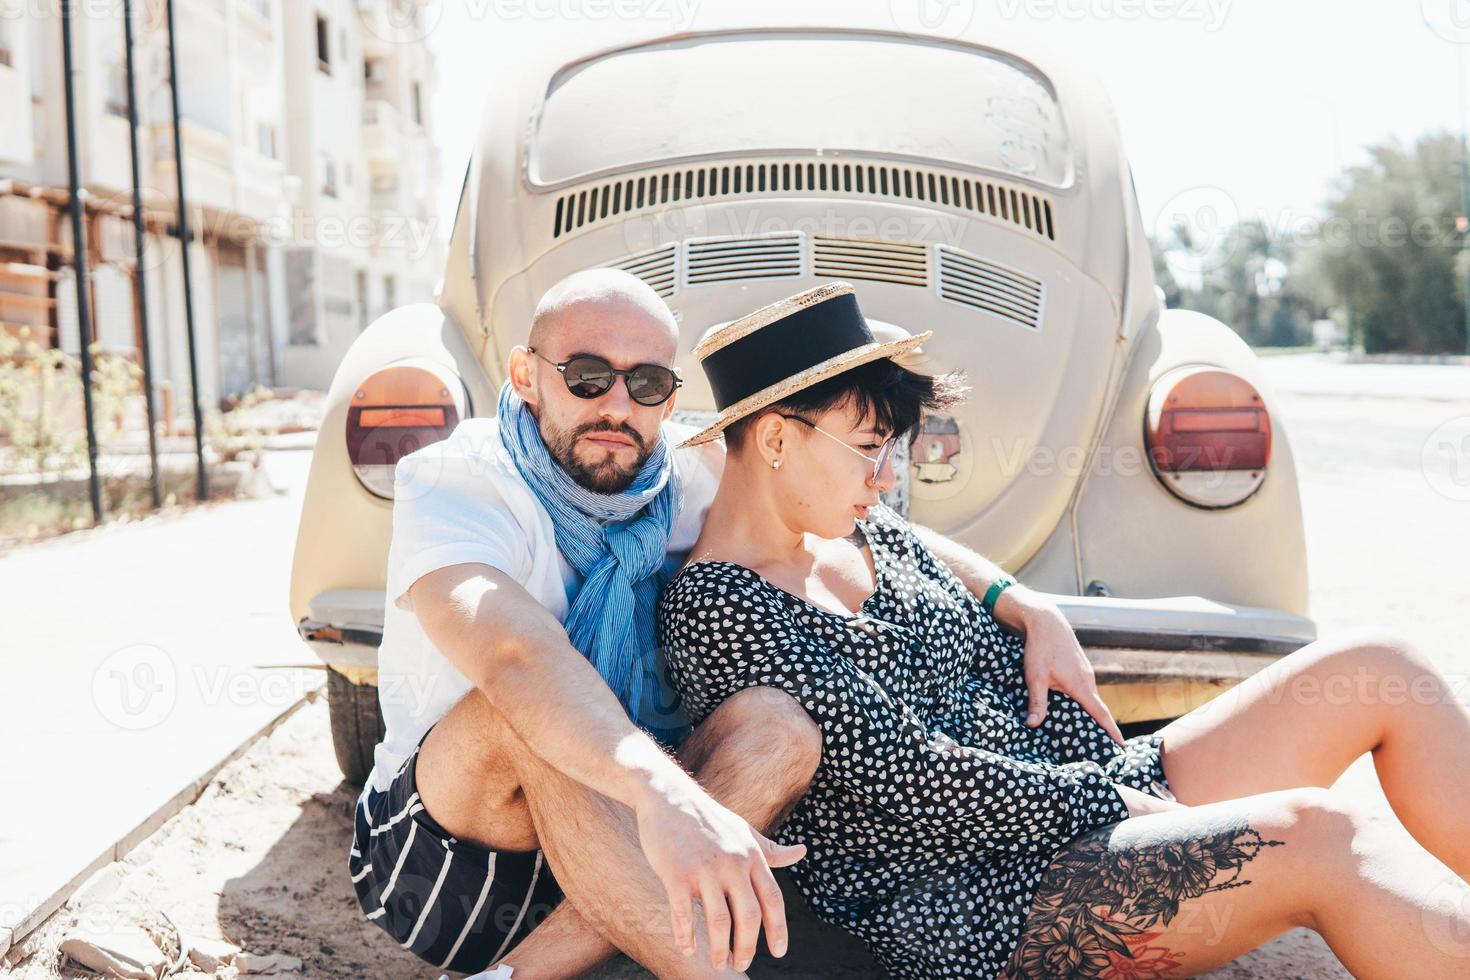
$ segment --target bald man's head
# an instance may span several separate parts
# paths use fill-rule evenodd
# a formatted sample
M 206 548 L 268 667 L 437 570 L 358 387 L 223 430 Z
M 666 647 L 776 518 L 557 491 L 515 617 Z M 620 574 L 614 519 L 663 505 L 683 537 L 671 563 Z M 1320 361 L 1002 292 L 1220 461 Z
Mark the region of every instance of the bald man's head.
M 631 332 L 645 342 L 652 341 L 656 350 L 650 349 L 647 354 L 671 365 L 677 350 L 678 327 L 666 303 L 647 283 L 630 273 L 615 269 L 591 269 L 569 275 L 552 286 L 541 298 L 534 313 L 528 343 L 539 351 L 554 351 L 558 357 L 585 349 L 585 339 L 610 332 Z
M 562 468 L 578 483 L 598 493 L 620 493 L 631 484 L 661 437 L 660 426 L 674 409 L 675 394 L 652 406 L 633 401 L 627 376 L 615 376 L 611 387 L 599 394 L 571 390 L 557 368 L 579 356 L 598 357 L 624 375 L 647 363 L 673 369 L 678 351 L 678 329 L 672 313 L 655 291 L 640 279 L 621 270 L 599 269 L 572 274 L 551 287 L 537 305 L 528 341 L 531 350 L 518 346 L 510 352 L 510 379 L 536 419 L 543 441 Z

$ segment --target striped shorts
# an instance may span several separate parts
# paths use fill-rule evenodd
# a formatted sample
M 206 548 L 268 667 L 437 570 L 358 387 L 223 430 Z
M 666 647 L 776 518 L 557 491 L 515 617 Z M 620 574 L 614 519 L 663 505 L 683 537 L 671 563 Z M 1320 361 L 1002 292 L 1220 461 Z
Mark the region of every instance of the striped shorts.
M 417 748 L 382 793 L 368 785 L 357 802 L 348 866 L 352 883 L 366 918 L 381 927 L 399 944 L 435 967 L 468 973 L 481 972 L 513 948 L 561 901 L 563 894 L 541 852 L 495 852 L 451 837 L 429 814 L 419 800 L 415 779 Z

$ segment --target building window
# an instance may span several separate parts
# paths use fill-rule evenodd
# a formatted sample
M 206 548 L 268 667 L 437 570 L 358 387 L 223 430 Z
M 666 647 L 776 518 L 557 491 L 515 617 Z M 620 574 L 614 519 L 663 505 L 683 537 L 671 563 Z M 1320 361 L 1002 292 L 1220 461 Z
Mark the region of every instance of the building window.
M 0 0 L 0 65 L 7 66 L 13 66 L 14 56 L 12 49 L 12 30 L 10 26 L 11 13 L 4 1 Z
M 326 18 L 317 14 L 316 23 L 318 66 L 319 70 L 326 74 L 331 75 L 331 66 L 329 32 L 329 26 Z
M 338 189 L 335 163 L 329 159 L 323 159 L 323 174 L 321 192 L 325 197 L 334 198 L 338 197 Z
M 123 117 L 128 117 L 128 98 L 126 66 L 123 55 L 114 50 L 108 50 L 102 54 L 106 90 L 105 95 L 105 109 L 110 114 Z
M 270 21 L 271 17 L 271 7 L 270 0 L 245 0 L 245 7 L 255 13 L 257 16 L 266 21 Z
M 277 150 L 276 143 L 276 132 L 273 126 L 261 123 L 258 127 L 258 150 L 261 155 L 270 159 L 276 159 Z
M 415 124 L 423 126 L 422 99 L 422 95 L 421 84 L 416 81 L 412 83 L 411 92 L 411 103 L 412 117 Z
M 390 275 L 385 275 L 383 284 L 384 288 L 384 303 L 385 309 L 390 311 L 396 307 L 396 283 L 394 277 Z
M 346 188 L 351 188 L 353 184 L 353 172 L 351 163 L 349 162 L 343 164 L 344 176 L 344 184 Z
M 364 329 L 370 322 L 368 288 L 368 273 L 364 270 L 358 269 L 355 274 L 359 324 L 360 329 Z

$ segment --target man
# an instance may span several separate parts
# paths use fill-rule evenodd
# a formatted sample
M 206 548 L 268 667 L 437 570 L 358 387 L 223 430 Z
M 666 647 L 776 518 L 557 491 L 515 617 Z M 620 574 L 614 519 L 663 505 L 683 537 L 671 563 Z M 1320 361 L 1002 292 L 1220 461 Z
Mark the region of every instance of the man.
M 676 402 L 677 325 L 664 302 L 642 281 L 621 271 L 595 270 L 570 276 L 547 291 L 535 313 L 527 345 L 513 349 L 496 419 L 466 419 L 447 440 L 404 457 L 397 472 L 379 685 L 387 731 L 357 809 L 350 869 L 365 915 L 434 965 L 471 972 L 495 963 L 518 979 L 583 973 L 620 949 L 659 976 L 728 976 L 749 966 L 762 926 L 774 956 L 787 948 L 784 907 L 770 870 L 802 859 L 804 846 L 779 846 L 767 838 L 804 793 L 821 758 L 820 736 L 802 709 L 783 692 L 754 687 L 732 698 L 691 733 L 670 693 L 652 637 L 658 588 L 692 545 L 714 494 L 723 460 L 718 444 L 674 451 L 687 433 L 667 422 Z M 1013 586 L 996 600 L 996 618 L 1025 633 L 1034 722 L 1039 725 L 1050 687 L 1070 693 L 1121 741 L 1065 618 L 1039 596 Z M 999 568 L 932 533 L 925 541 L 980 595 L 1000 576 Z

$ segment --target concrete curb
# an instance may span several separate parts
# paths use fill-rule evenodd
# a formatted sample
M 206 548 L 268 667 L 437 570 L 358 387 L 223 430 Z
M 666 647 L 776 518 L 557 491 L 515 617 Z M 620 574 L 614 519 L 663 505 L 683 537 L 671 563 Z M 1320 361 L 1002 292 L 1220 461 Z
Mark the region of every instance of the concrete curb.
M 0 964 L 7 968 L 13 966 L 7 954 L 63 907 L 73 894 L 101 869 L 123 858 L 171 818 L 196 801 L 224 768 L 240 758 L 261 739 L 267 737 L 302 707 L 325 695 L 323 683 L 311 689 L 252 733 L 222 759 L 190 782 L 153 812 L 76 872 L 56 891 L 40 901 L 16 921 L 0 928 Z

